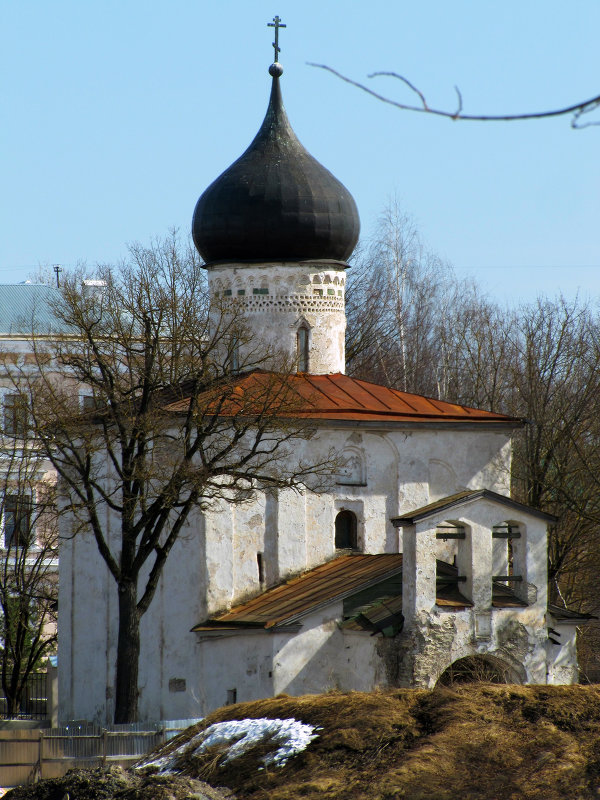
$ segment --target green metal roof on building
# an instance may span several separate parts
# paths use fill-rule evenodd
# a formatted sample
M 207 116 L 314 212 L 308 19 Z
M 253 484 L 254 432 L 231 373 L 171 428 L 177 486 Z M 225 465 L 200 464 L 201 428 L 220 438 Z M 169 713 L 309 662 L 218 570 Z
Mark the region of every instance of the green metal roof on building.
M 53 311 L 53 303 L 61 297 L 58 288 L 42 284 L 20 283 L 18 284 L 0 284 L 0 336 L 21 335 L 45 335 L 66 332 L 66 326 L 56 316 Z

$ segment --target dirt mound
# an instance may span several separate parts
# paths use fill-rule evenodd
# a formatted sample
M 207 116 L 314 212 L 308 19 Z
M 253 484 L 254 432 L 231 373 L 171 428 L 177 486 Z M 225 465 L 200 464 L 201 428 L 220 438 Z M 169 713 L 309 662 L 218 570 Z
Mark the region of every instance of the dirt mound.
M 15 790 L 7 796 L 11 800 L 62 800 L 68 791 L 70 800 L 181 800 L 194 797 L 216 799 L 207 785 L 229 788 L 239 800 L 457 800 L 563 800 L 600 798 L 600 687 L 529 687 L 481 684 L 429 691 L 399 690 L 386 693 L 334 693 L 296 698 L 284 697 L 224 707 L 144 759 L 155 763 L 145 771 L 97 770 L 87 773 L 72 771 L 65 778 Z M 312 732 L 285 762 L 272 757 L 282 746 L 282 730 L 293 731 L 294 721 Z M 252 719 L 251 729 L 262 731 L 262 736 L 248 737 L 240 725 L 221 723 Z M 176 774 L 156 773 L 160 769 L 176 769 Z M 209 729 L 229 734 L 208 736 Z
M 529 687 L 483 684 L 429 691 L 401 690 L 385 693 L 334 693 L 296 698 L 285 697 L 224 707 L 187 731 L 156 755 L 180 747 L 210 725 L 228 720 L 267 718 L 294 719 L 318 729 L 318 737 L 281 767 L 264 765 L 264 756 L 270 745 L 268 739 L 250 748 L 238 759 L 227 761 L 228 748 L 212 748 L 183 759 L 178 768 L 213 785 L 226 786 L 243 800 L 318 800 L 454 800 L 458 798 L 496 800 L 563 800 L 567 797 L 584 799 L 600 797 L 600 687 Z
M 30 786 L 19 787 L 4 795 L 11 800 L 233 800 L 230 792 L 214 789 L 198 780 L 189 777 L 170 775 L 141 775 L 115 767 L 88 770 L 71 770 L 62 778 L 44 780 Z

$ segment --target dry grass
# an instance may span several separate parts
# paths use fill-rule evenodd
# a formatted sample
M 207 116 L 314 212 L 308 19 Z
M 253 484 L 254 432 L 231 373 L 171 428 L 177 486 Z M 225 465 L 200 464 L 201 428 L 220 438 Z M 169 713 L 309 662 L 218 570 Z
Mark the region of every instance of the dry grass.
M 295 719 L 323 728 L 304 752 L 289 760 L 284 767 L 259 768 L 271 744 L 266 738 L 238 759 L 223 766 L 225 751 L 216 747 L 199 756 L 185 757 L 180 763 L 184 776 L 152 776 L 101 770 L 83 775 L 77 770 L 59 781 L 48 781 L 15 791 L 20 800 L 61 800 L 67 790 L 72 800 L 107 798 L 118 800 L 183 800 L 203 796 L 195 782 L 200 777 L 214 785 L 230 787 L 238 800 L 497 800 L 584 800 L 600 798 L 600 686 L 536 687 L 478 684 L 426 691 L 398 690 L 387 693 L 334 693 L 296 698 L 286 696 L 221 708 L 164 748 L 171 751 L 208 725 L 224 720 L 262 717 Z
M 499 800 L 539 798 L 550 800 L 600 797 L 600 687 L 528 687 L 481 684 L 430 691 L 400 690 L 387 693 L 336 693 L 298 698 L 284 697 L 226 707 L 212 714 L 203 724 L 248 717 L 292 717 L 323 728 L 320 737 L 284 767 L 261 772 L 245 763 L 242 770 L 213 771 L 209 782 L 230 787 L 238 798 L 252 800 L 290 800 L 300 798 L 327 800 L 474 800 L 480 798 Z

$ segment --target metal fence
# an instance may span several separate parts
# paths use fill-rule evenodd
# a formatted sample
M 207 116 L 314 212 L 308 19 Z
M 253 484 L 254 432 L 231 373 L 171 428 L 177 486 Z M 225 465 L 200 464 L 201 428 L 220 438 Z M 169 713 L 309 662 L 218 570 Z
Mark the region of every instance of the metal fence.
M 141 723 L 130 725 L 113 725 L 102 728 L 88 723 L 76 723 L 58 728 L 39 730 L 0 730 L 0 787 L 10 787 L 50 777 L 60 777 L 73 767 L 94 767 L 110 763 L 129 767 L 146 753 L 167 741 L 200 719 L 180 720 L 162 721 L 152 725 Z
M 7 702 L 4 696 L 0 695 L 0 718 L 5 719 L 20 719 L 43 720 L 47 718 L 48 714 L 47 691 L 47 672 L 39 672 L 37 673 L 31 673 L 27 678 L 25 689 L 21 697 L 18 710 L 14 713 L 9 715 L 7 707 Z

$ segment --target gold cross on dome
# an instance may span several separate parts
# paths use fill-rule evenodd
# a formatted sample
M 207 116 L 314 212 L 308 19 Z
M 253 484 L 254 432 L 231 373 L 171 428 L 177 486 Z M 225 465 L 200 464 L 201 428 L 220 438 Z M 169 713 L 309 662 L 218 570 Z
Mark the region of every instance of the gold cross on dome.
M 268 27 L 275 27 L 275 40 L 272 44 L 274 49 L 274 61 L 278 63 L 278 55 L 280 51 L 278 40 L 279 28 L 287 27 L 286 24 L 281 23 L 280 17 L 278 15 L 273 18 L 273 22 L 268 23 Z

